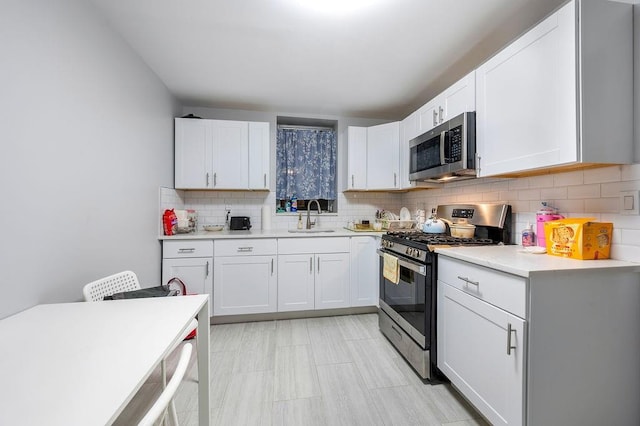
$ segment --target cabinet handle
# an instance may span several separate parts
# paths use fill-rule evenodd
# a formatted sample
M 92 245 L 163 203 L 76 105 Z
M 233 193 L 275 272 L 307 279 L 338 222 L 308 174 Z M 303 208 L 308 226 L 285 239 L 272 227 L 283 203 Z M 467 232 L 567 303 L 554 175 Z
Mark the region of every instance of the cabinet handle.
M 213 185 L 214 187 L 217 186 L 217 173 L 214 173 L 213 176 Z
M 254 247 L 240 247 L 236 250 L 239 252 L 252 252 L 253 248 Z
M 353 173 L 351 177 L 352 183 L 352 189 L 355 185 L 354 184 L 354 176 Z
M 195 252 L 195 248 L 180 248 L 178 251 L 178 253 L 191 253 Z
M 438 109 L 439 111 L 439 122 L 442 123 L 443 121 L 443 109 L 440 105 Z
M 320 271 L 320 258 L 318 255 L 317 262 L 317 271 L 316 271 L 319 275 Z
M 394 187 L 398 186 L 397 185 L 397 173 L 394 172 Z
M 310 257 L 310 275 L 313 271 L 313 259 L 314 258 Z
M 437 114 L 438 114 L 436 110 L 434 108 L 433 115 L 433 126 L 436 126 L 438 124 L 437 119 Z
M 206 173 L 206 187 L 209 187 L 210 181 L 210 174 L 208 173 Z
M 458 276 L 457 278 L 469 284 L 479 287 L 479 281 L 473 281 L 466 277 Z
M 205 278 L 208 278 L 209 274 L 209 261 L 207 261 L 206 264 L 206 273 Z
M 481 157 L 478 153 L 477 151 L 476 153 L 476 175 L 479 176 L 481 169 L 480 165 Z
M 267 176 L 265 172 L 264 177 L 264 187 L 267 188 Z
M 507 330 L 507 355 L 511 355 L 511 350 L 515 350 L 517 346 L 512 346 L 511 338 L 512 334 L 512 333 L 516 333 L 516 330 L 512 328 L 512 327 L 511 323 L 508 323 Z

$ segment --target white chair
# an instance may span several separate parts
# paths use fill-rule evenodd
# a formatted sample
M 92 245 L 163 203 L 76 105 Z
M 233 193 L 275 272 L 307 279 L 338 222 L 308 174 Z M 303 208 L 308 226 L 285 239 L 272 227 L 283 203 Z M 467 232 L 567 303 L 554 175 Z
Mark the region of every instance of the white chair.
M 83 294 L 85 301 L 90 302 L 103 301 L 104 297 L 112 295 L 116 293 L 127 291 L 137 290 L 141 288 L 139 282 L 135 273 L 131 271 L 122 271 L 122 272 L 111 275 L 86 284 L 83 288 Z M 184 331 L 177 343 L 171 350 L 173 351 L 177 345 L 185 339 L 198 325 L 197 319 L 193 319 L 189 325 Z M 166 373 L 166 361 L 164 358 L 161 363 L 161 372 L 163 389 L 167 388 Z M 171 399 L 169 408 L 172 418 L 177 422 L 177 417 L 175 409 L 175 405 Z
M 192 344 L 186 343 L 183 347 L 175 372 L 165 388 L 156 401 L 139 423 L 138 426 L 150 426 L 163 421 L 166 416 L 168 407 L 172 404 L 179 385 L 185 375 L 192 351 Z M 173 415 L 173 425 L 178 426 L 178 420 L 174 410 Z

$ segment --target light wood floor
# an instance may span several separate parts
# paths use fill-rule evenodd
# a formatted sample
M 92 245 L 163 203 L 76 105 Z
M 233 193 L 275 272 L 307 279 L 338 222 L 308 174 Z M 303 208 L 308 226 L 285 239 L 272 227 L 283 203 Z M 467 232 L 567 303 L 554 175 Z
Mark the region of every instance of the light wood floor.
M 360 315 L 219 325 L 211 325 L 211 425 L 434 425 L 463 426 L 488 424 L 448 385 L 425 385 L 378 330 L 376 313 Z M 178 392 L 176 403 L 180 424 L 184 426 L 197 426 L 197 370 L 194 364 Z M 115 424 L 134 424 L 160 391 L 159 374 L 154 374 Z

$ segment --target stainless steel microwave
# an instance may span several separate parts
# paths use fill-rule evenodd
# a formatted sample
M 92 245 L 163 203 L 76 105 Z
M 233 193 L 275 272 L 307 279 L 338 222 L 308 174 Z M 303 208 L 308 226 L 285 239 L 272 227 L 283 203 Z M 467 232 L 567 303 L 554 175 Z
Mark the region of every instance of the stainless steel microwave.
M 457 178 L 473 178 L 477 176 L 476 163 L 475 112 L 466 112 L 451 119 L 413 139 L 409 142 L 410 157 L 409 177 L 411 181 L 444 181 Z

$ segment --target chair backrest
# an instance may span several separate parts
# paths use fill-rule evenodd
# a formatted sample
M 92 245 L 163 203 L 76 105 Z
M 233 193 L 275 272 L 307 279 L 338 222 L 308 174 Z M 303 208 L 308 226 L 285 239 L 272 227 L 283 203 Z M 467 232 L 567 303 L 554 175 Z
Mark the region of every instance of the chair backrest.
M 155 424 L 161 417 L 163 418 L 166 413 L 167 408 L 175 396 L 177 390 L 186 372 L 191 355 L 192 350 L 192 346 L 190 343 L 186 343 L 183 347 L 181 353 L 176 369 L 173 375 L 165 388 L 156 401 L 143 418 L 138 424 L 138 426 L 146 426 Z
M 105 296 L 109 296 L 121 292 L 141 289 L 139 282 L 135 273 L 131 271 L 124 271 L 89 283 L 83 287 L 83 294 L 85 301 L 102 301 Z

